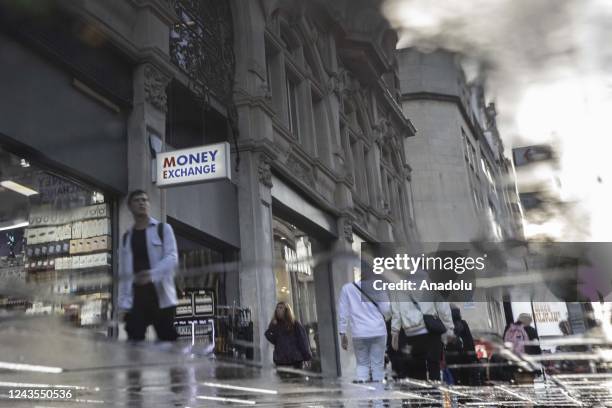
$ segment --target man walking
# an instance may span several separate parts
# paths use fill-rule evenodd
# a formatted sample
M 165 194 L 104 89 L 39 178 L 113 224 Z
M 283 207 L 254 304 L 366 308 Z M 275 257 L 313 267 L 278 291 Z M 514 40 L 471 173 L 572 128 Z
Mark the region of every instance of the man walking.
M 176 241 L 172 228 L 166 223 L 162 223 L 149 216 L 150 208 L 148 195 L 142 189 L 129 193 L 127 204 L 134 218 L 134 225 L 123 235 L 120 250 L 118 303 L 119 309 L 125 312 L 125 329 L 130 340 L 137 341 L 144 340 L 146 331 L 149 325 L 154 325 L 158 340 L 173 341 L 177 338 L 174 322 L 177 300 L 174 277 L 178 261 Z
M 347 328 L 350 326 L 354 351 L 356 359 L 356 382 L 368 382 L 370 378 L 374 382 L 382 382 L 384 378 L 384 358 L 387 341 L 387 331 L 385 321 L 390 318 L 390 307 L 389 302 L 374 302 L 362 288 L 361 282 L 351 282 L 344 285 L 341 291 L 338 307 L 338 325 L 341 338 L 341 345 L 344 350 L 348 350 Z

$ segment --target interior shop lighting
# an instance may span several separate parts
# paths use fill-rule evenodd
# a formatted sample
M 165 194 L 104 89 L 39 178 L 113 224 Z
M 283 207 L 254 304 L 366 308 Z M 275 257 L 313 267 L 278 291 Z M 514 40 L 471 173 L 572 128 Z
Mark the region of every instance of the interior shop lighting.
M 2 231 L 14 229 L 18 228 L 27 227 L 29 224 L 28 220 L 24 222 L 16 223 L 12 225 L 0 227 L 0 231 Z
M 104 203 L 104 196 L 102 193 L 98 192 L 94 192 L 92 195 L 92 201 L 94 204 L 99 203 Z
M 5 180 L 0 182 L 0 186 L 16 192 L 18 193 L 29 197 L 30 196 L 38 194 L 38 192 L 34 190 L 15 182 L 9 180 Z

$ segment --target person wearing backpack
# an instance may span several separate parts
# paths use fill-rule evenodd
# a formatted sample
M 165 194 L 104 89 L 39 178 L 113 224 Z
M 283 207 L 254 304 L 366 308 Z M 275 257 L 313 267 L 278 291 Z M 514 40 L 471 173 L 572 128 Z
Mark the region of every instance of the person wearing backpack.
M 527 333 L 529 341 L 531 342 L 535 341 L 539 342 L 539 337 L 535 328 L 531 326 L 532 320 L 533 322 L 531 315 L 526 313 L 519 315 L 519 320 L 523 322 L 524 329 Z M 525 345 L 525 353 L 532 355 L 541 354 L 542 352 L 541 348 L 540 348 L 539 344 L 535 344 L 531 345 Z
M 118 307 L 124 316 L 125 328 L 130 341 L 143 341 L 148 326 L 153 325 L 159 341 L 174 341 L 177 337 L 174 322 L 177 300 L 176 288 L 174 280 L 175 270 L 178 265 L 177 247 L 173 229 L 166 223 L 161 223 L 149 215 L 150 207 L 148 195 L 144 190 L 134 190 L 128 196 L 127 204 L 134 218 L 134 225 L 123 234 L 119 253 L 120 257 L 119 264 Z
M 348 339 L 347 332 L 350 327 L 353 349 L 356 360 L 356 375 L 355 382 L 382 382 L 384 378 L 385 353 L 387 345 L 387 327 L 385 322 L 390 318 L 390 302 L 375 302 L 362 287 L 362 281 L 346 283 L 342 288 L 338 302 L 338 328 L 341 339 L 341 346 L 344 350 L 348 350 Z
M 516 323 L 511 323 L 506 329 L 504 335 L 504 343 L 510 345 L 512 351 L 516 354 L 521 354 L 525 353 L 525 342 L 529 341 L 528 335 L 521 321 L 514 322 Z
M 536 329 L 531 327 L 532 319 L 531 315 L 527 313 L 521 313 L 515 323 L 511 323 L 506 329 L 504 333 L 504 343 L 510 343 L 513 351 L 518 354 L 522 353 L 534 355 L 535 354 L 541 354 L 541 349 L 539 345 L 525 345 L 525 343 L 530 341 L 539 340 Z

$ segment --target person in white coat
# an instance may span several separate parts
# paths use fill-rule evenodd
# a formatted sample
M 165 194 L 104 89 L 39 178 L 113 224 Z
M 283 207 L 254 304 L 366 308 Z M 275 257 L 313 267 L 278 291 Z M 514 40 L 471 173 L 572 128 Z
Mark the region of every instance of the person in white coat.
M 425 380 L 440 380 L 440 368 L 443 350 L 443 342 L 454 337 L 454 328 L 450 306 L 449 302 L 418 302 L 411 300 L 403 299 L 399 301 L 391 301 L 392 316 L 391 321 L 392 348 L 395 352 L 391 359 L 396 378 L 403 378 L 408 377 Z M 447 331 L 444 335 L 429 333 L 425 325 L 423 314 L 436 315 L 441 320 Z
M 386 320 L 390 319 L 390 302 L 377 302 L 367 295 L 361 281 L 355 283 L 351 282 L 344 285 L 341 291 L 338 303 L 338 326 L 341 339 L 341 345 L 344 350 L 348 350 L 348 342 L 347 331 L 350 327 L 354 352 L 356 359 L 356 382 L 365 382 L 369 381 L 380 382 L 384 381 L 384 363 L 387 340 Z

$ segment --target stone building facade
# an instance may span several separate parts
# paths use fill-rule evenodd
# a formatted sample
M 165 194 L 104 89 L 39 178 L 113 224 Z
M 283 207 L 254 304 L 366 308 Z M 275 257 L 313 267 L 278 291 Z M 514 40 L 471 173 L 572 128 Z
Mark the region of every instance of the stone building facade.
M 124 202 L 130 189 L 145 189 L 149 194 L 154 216 L 172 225 L 178 237 L 181 270 L 179 286 L 213 288 L 218 306 L 251 308 L 255 362 L 271 365 L 271 349 L 263 335 L 278 300 L 288 301 L 309 331 L 315 359 L 313 369 L 331 377 L 350 372 L 352 355 L 339 351 L 335 307 L 342 285 L 354 279 L 360 241 L 417 241 L 408 142 L 416 130 L 400 109 L 398 70 L 394 52 L 397 38 L 380 13 L 380 0 L 337 1 L 275 0 L 248 1 L 184 0 L 68 1 L 58 0 L 41 3 L 10 1 L 1 4 L 1 82 L 15 97 L 0 101 L 0 153 L 8 152 L 16 163 L 35 163 L 64 180 L 90 186 L 94 194 L 85 201 L 108 204 L 112 249 L 109 253 L 109 274 L 116 274 L 117 250 L 122 234 L 132 222 Z M 232 147 L 232 179 L 161 189 L 153 179 L 156 152 L 227 141 Z M 111 306 L 101 314 L 112 316 Z M 100 295 L 112 303 L 112 295 Z
M 409 48 L 396 51 L 399 65 L 402 108 L 405 115 L 413 119 L 419 133 L 407 142 L 407 157 L 413 169 L 413 186 L 417 228 L 423 242 L 469 242 L 473 240 L 498 242 L 522 238 L 521 217 L 512 167 L 504 153 L 504 147 L 497 128 L 495 104 L 486 102 L 484 84 L 481 77 L 468 82 L 457 55 L 443 50 L 427 53 Z M 489 302 L 462 312 L 473 328 L 486 331 L 501 331 L 505 325 L 503 308 L 500 302 Z
M 399 108 L 397 69 L 394 53 L 396 37 L 380 14 L 378 1 L 265 1 L 247 3 L 236 11 L 235 22 L 240 28 L 236 42 L 237 71 L 235 94 L 240 134 L 238 141 L 241 167 L 238 175 L 241 246 L 241 304 L 260 304 L 256 327 L 263 361 L 269 361 L 269 348 L 262 335 L 277 300 L 286 300 L 293 304 L 297 315 L 313 333 L 316 357 L 324 374 L 338 374 L 351 366 L 349 353 L 339 353 L 334 310 L 341 286 L 353 279 L 355 262 L 349 254 L 358 249 L 360 241 L 416 241 L 410 177 L 412 173 L 403 149 L 407 138 L 414 135 L 415 129 Z M 300 252 L 317 261 L 300 272 Z M 296 250 L 298 265 L 294 277 L 290 260 L 292 249 Z M 292 291 L 286 282 L 293 279 Z M 274 263 L 274 274 L 270 269 L 272 259 Z

